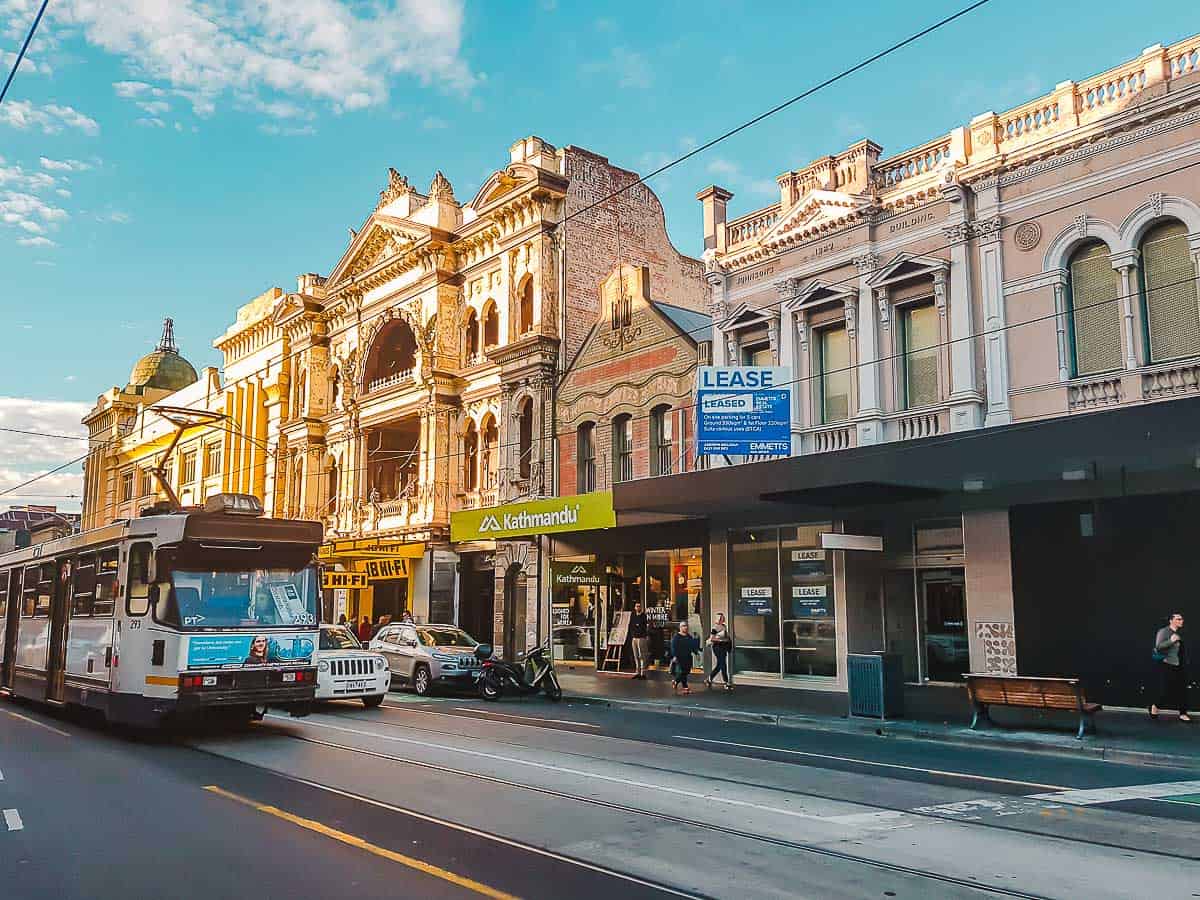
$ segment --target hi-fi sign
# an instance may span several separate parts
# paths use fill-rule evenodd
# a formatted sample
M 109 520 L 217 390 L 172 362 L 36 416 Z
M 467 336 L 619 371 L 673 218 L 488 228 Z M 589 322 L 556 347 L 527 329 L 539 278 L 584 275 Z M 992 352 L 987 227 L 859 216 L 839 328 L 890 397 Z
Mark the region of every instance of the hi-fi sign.
M 328 589 L 362 589 L 368 587 L 368 578 L 366 574 L 355 572 L 347 572 L 327 570 L 322 573 L 322 587 Z
M 396 559 L 385 559 L 365 560 L 360 563 L 360 570 L 365 572 L 367 579 L 371 581 L 407 577 L 408 573 L 408 560 L 403 558 Z

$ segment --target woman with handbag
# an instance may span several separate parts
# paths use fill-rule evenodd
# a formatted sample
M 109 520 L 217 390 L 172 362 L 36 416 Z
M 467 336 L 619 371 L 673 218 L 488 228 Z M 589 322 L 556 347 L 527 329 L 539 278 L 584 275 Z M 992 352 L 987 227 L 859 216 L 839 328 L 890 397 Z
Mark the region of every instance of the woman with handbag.
M 690 635 L 688 622 L 681 622 L 677 633 L 673 635 L 670 643 L 671 669 L 673 677 L 673 690 L 687 694 L 691 692 L 688 683 L 688 676 L 692 667 L 693 654 L 699 651 L 700 645 L 699 640 L 695 637 Z
M 706 680 L 706 685 L 711 688 L 718 673 L 722 675 L 726 691 L 732 689 L 728 667 L 728 657 L 732 647 L 732 639 L 729 633 L 724 614 L 718 612 L 716 624 L 711 631 L 708 643 L 712 648 L 714 659 L 714 665 Z
M 1157 719 L 1161 707 L 1178 710 L 1178 719 L 1183 722 L 1191 722 L 1187 707 L 1187 678 L 1185 646 L 1180 632 L 1184 621 L 1183 613 L 1172 613 L 1167 624 L 1156 633 L 1153 657 L 1160 671 L 1161 687 L 1158 701 L 1150 706 L 1149 712 L 1151 719 Z

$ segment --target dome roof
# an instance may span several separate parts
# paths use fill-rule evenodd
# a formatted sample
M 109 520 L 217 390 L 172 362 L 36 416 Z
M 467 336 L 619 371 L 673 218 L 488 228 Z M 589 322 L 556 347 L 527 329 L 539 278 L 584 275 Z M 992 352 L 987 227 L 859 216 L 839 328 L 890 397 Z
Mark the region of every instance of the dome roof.
M 134 388 L 151 388 L 176 391 L 193 384 L 199 379 L 193 366 L 178 353 L 173 336 L 173 320 L 168 318 L 164 322 L 163 334 L 156 349 L 139 359 L 131 371 L 129 385 Z

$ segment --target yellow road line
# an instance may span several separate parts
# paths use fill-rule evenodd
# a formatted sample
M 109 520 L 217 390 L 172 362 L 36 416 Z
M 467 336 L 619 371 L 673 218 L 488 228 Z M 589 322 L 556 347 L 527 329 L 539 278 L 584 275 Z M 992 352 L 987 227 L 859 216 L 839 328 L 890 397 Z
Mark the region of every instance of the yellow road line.
M 69 733 L 53 727 L 37 720 L 19 714 L 8 710 L 2 710 L 8 715 L 12 717 L 28 723 L 45 729 L 64 737 L 72 737 Z
M 262 804 L 214 785 L 206 785 L 204 790 L 338 841 L 467 889 L 493 900 L 520 900 L 514 895 L 506 893 L 476 881 L 425 862 L 368 842 L 358 837 L 327 826 L 317 821 L 300 817 L 273 806 Z

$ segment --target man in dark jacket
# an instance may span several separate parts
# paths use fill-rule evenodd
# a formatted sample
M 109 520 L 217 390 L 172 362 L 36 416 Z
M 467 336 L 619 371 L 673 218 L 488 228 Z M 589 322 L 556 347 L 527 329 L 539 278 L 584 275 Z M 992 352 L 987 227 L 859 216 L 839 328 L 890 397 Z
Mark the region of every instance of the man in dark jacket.
M 690 635 L 688 622 L 681 622 L 677 633 L 671 638 L 670 651 L 672 670 L 674 675 L 673 690 L 689 693 L 688 678 L 693 662 L 693 654 L 699 651 L 701 642 L 695 637 Z
M 647 617 L 640 602 L 635 604 L 629 628 L 636 671 L 633 679 L 646 679 L 646 664 L 649 651 L 649 641 Z
M 1169 617 L 1168 624 L 1157 632 L 1155 639 L 1155 652 L 1161 679 L 1161 688 L 1158 700 L 1149 710 L 1151 718 L 1157 718 L 1161 706 L 1179 711 L 1179 721 L 1190 722 L 1187 706 L 1187 675 L 1185 646 L 1180 632 L 1184 622 L 1183 613 L 1174 613 Z

